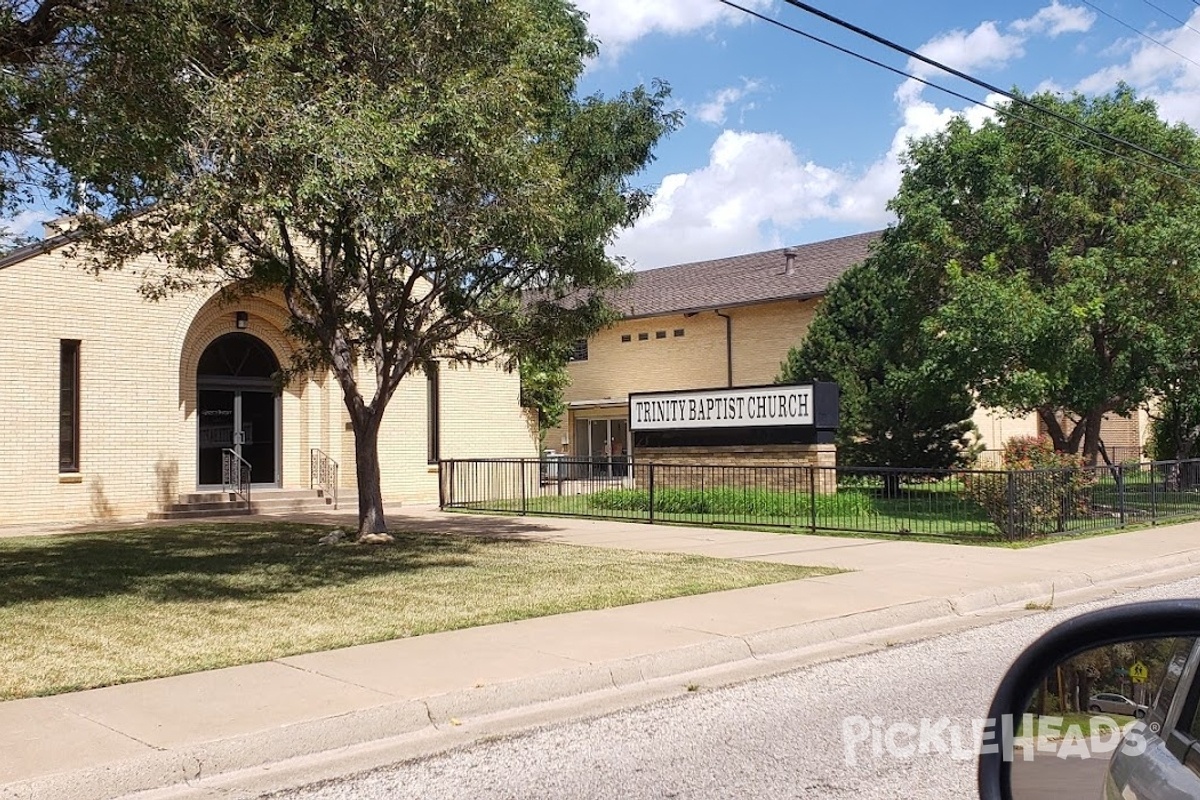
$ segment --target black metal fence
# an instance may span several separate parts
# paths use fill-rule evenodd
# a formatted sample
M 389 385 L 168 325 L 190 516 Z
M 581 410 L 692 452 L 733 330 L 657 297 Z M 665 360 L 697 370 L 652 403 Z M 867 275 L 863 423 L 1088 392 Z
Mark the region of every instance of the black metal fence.
M 1114 464 L 1135 462 L 1139 463 L 1143 461 L 1144 455 L 1142 448 L 1137 446 L 1107 445 L 1104 450 L 1107 460 Z M 1001 449 L 984 449 L 977 453 L 975 467 L 983 469 L 999 469 L 1003 467 L 1003 456 L 1005 451 Z
M 559 459 L 447 460 L 440 462 L 440 505 L 448 509 L 741 527 L 761 527 L 1014 541 L 1086 532 L 1200 516 L 1200 460 L 1134 463 L 1067 469 L 1007 470 L 938 470 L 790 465 L 748 466 L 653 463 L 619 458 L 595 460 Z

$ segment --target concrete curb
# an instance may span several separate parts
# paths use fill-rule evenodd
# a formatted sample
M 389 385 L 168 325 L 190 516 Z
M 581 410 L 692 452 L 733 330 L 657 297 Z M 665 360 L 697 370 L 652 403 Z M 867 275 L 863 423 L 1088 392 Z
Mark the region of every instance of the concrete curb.
M 469 720 L 468 730 L 497 716 L 511 721 L 498 727 L 504 733 L 564 718 L 546 709 L 556 703 L 603 713 L 683 693 L 685 679 L 703 680 L 705 687 L 740 682 L 832 658 L 844 657 L 959 629 L 997 622 L 1005 614 L 1027 613 L 1026 603 L 1054 597 L 1056 606 L 1085 602 L 1124 588 L 1165 583 L 1195 576 L 1200 554 L 1182 554 L 1130 565 L 1065 575 L 1058 578 L 921 601 L 799 624 L 742 637 L 733 636 L 621 660 L 590 664 L 576 668 L 413 700 L 399 701 L 357 711 L 114 762 L 101 766 L 30 779 L 0 787 L 2 800 L 108 800 L 135 795 L 142 800 L 258 796 L 230 791 L 240 783 L 260 781 L 267 771 L 275 770 L 276 780 L 298 762 L 348 757 L 357 767 L 342 774 L 375 766 L 372 760 L 354 762 L 355 751 L 387 752 L 394 761 L 395 744 L 425 733 L 451 733 Z M 436 750 L 468 743 L 470 738 L 452 736 Z

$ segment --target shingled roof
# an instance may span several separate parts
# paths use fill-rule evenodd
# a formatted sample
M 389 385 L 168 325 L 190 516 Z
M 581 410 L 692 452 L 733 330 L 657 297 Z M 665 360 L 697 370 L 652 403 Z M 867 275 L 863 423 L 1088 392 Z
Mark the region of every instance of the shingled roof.
M 733 307 L 785 299 L 801 299 L 823 295 L 833 281 L 850 268 L 865 259 L 871 245 L 882 235 L 880 230 L 786 248 L 782 248 L 701 262 L 696 262 L 637 272 L 630 287 L 611 292 L 608 297 L 610 303 L 626 317 L 644 317 Z M 786 250 L 795 252 L 792 274 L 786 274 Z

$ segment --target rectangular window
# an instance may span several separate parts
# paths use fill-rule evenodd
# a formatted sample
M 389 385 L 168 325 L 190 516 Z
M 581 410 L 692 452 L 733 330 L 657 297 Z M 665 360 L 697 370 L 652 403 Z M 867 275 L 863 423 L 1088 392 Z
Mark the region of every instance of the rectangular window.
M 427 371 L 427 461 L 431 464 L 437 463 L 440 459 L 440 383 L 438 366 L 435 362 Z
M 631 334 L 625 334 L 621 336 L 621 342 L 626 343 L 631 342 L 632 338 Z
M 646 341 L 649 339 L 649 335 L 646 331 L 638 334 L 638 341 Z
M 574 343 L 573 348 L 568 360 L 571 361 L 588 361 L 588 341 L 585 339 L 579 339 Z
M 78 472 L 80 467 L 79 431 L 80 425 L 80 395 L 79 391 L 80 375 L 80 340 L 60 340 L 60 365 L 59 472 Z
M 685 329 L 679 328 L 681 329 L 674 329 L 673 335 L 676 337 L 684 337 Z
M 655 335 L 655 339 L 666 339 L 667 335 L 666 331 L 657 331 Z

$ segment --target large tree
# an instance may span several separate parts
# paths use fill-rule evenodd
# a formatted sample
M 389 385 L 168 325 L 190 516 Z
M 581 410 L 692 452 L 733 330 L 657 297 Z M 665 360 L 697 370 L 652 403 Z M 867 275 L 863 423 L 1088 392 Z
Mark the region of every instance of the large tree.
M 924 370 L 927 347 L 921 337 L 920 322 L 932 299 L 910 292 L 901 257 L 903 245 L 890 230 L 865 262 L 844 273 L 829 289 L 800 345 L 790 350 L 778 380 L 788 384 L 810 379 L 833 381 L 840 385 L 839 460 L 846 464 L 897 467 L 944 468 L 963 465 L 973 457 L 972 399 L 965 387 Z
M 1144 154 L 1029 109 L 1010 107 L 976 129 L 961 119 L 910 148 L 899 193 L 890 205 L 899 218 L 893 235 L 910 243 L 906 268 L 913 292 L 942 299 L 923 324 L 931 352 L 929 370 L 970 388 L 983 406 L 1038 413 L 1059 451 L 1080 452 L 1093 464 L 1099 452 L 1101 420 L 1106 413 L 1129 413 L 1153 395 L 1180 356 L 1179 341 L 1192 339 L 1194 311 L 1200 301 L 1200 261 L 1195 257 L 1200 228 L 1200 140 L 1190 128 L 1161 121 L 1153 104 L 1124 89 L 1099 98 L 1038 96 L 1032 101 L 1069 118 L 1182 163 L 1182 167 L 1163 165 Z
M 403 378 L 439 363 L 502 362 L 593 331 L 607 318 L 599 290 L 618 283 L 623 273 L 604 251 L 616 230 L 632 223 L 650 199 L 629 182 L 650 161 L 655 143 L 679 123 L 665 87 L 637 88 L 614 99 L 575 96 L 575 83 L 595 48 L 582 17 L 566 0 L 298 0 L 279 13 L 272 29 L 244 39 L 224 70 L 191 70 L 179 87 L 193 116 L 155 181 L 155 206 L 93 232 L 100 246 L 97 267 L 116 267 L 145 252 L 165 256 L 170 269 L 152 292 L 210 283 L 241 292 L 281 288 L 291 315 L 291 332 L 304 349 L 293 369 L 331 369 L 339 382 L 355 436 L 360 536 L 386 531 L 376 440 L 389 402 Z
M 243 42 L 271 32 L 286 16 L 285 0 L 185 0 L 0 0 L 0 203 L 0 210 L 10 214 L 45 196 L 73 206 L 80 201 L 128 203 L 154 194 L 191 123 L 188 76 L 221 73 L 234 64 Z

